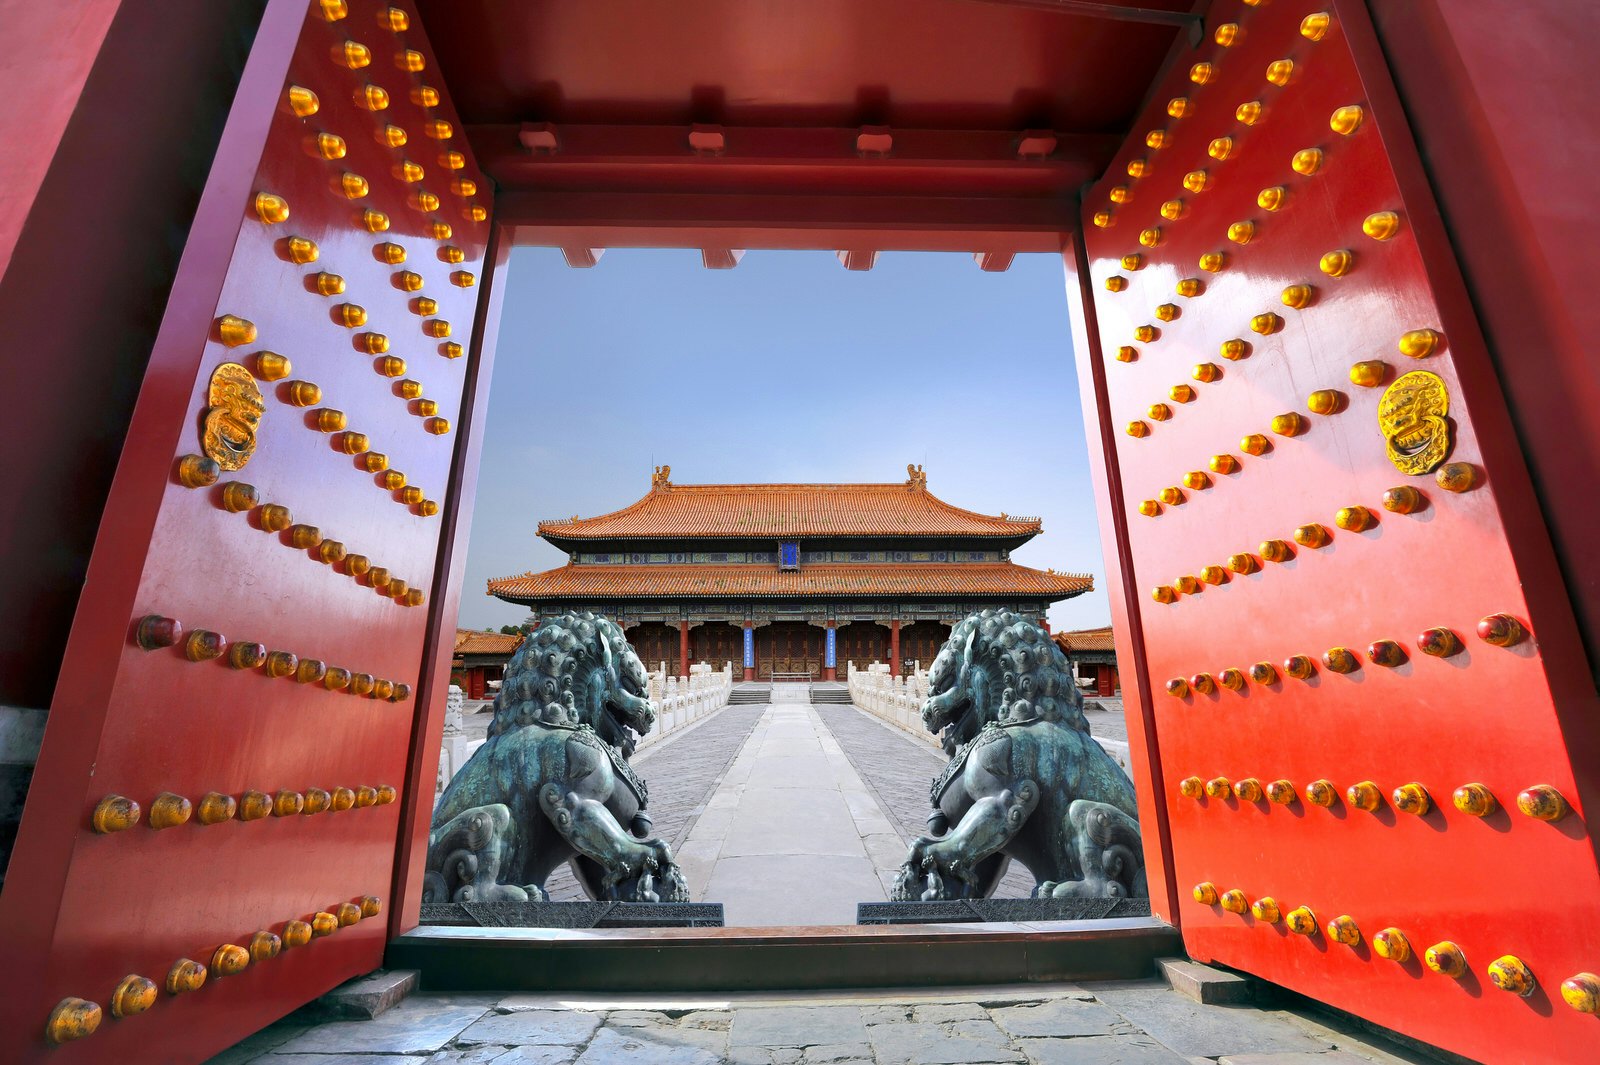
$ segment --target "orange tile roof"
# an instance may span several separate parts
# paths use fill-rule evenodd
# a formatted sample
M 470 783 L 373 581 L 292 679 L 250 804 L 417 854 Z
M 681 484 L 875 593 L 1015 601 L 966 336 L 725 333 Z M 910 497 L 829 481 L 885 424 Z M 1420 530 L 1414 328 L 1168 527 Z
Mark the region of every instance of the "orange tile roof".
M 809 565 L 797 571 L 782 571 L 762 565 L 624 565 L 572 564 L 542 572 L 489 580 L 488 593 L 508 601 L 521 603 L 560 598 L 693 598 L 917 595 L 922 596 L 1023 595 L 1065 599 L 1093 589 L 1092 576 L 1041 571 L 1007 562 L 996 563 L 836 564 Z
M 956 507 L 927 492 L 925 476 L 918 471 L 904 483 L 679 485 L 658 477 L 647 495 L 626 508 L 596 517 L 540 522 L 537 533 L 548 539 L 616 539 L 859 536 L 960 536 L 1029 538 L 1043 530 L 1039 518 L 986 515 Z
M 1053 634 L 1053 638 L 1063 652 L 1084 651 L 1115 651 L 1112 629 L 1108 626 L 1096 629 L 1068 631 Z
M 512 634 L 463 629 L 457 628 L 455 637 L 453 653 L 457 655 L 492 655 L 513 653 L 524 639 L 522 633 Z

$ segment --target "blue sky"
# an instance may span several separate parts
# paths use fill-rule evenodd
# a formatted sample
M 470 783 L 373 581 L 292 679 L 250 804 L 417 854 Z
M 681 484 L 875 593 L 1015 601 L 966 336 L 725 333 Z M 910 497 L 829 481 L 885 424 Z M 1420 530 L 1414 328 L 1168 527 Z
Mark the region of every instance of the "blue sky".
M 984 512 L 1041 515 L 1045 532 L 1012 556 L 1023 565 L 1094 574 L 1095 591 L 1054 606 L 1049 617 L 1056 631 L 1107 624 L 1109 615 L 1060 262 L 1054 255 L 1019 255 L 1008 273 L 984 274 L 966 254 L 884 254 L 871 272 L 846 272 L 831 253 L 751 251 L 733 271 L 704 270 L 695 250 L 610 250 L 593 270 L 570 269 L 555 249 L 519 248 L 511 258 L 460 620 L 468 628 L 522 622 L 527 610 L 486 596 L 487 578 L 562 565 L 566 557 L 534 534 L 539 519 L 603 513 L 627 505 L 648 491 L 652 466 L 667 463 L 679 483 L 904 481 L 907 462 L 924 463 L 930 491 L 953 504 Z

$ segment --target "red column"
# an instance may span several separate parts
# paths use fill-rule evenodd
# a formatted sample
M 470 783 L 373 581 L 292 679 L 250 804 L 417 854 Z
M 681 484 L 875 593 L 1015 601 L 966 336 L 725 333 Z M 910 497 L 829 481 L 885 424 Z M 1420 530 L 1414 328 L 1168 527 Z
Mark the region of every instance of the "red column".
M 1047 618 L 1042 618 L 1038 621 L 1040 625 L 1047 634 L 1051 633 L 1050 625 Z
M 746 635 L 742 638 L 748 641 L 751 649 L 750 665 L 745 667 L 743 671 L 743 678 L 746 682 L 755 680 L 756 672 L 755 646 L 753 638 L 753 623 L 747 622 L 742 626 Z M 743 656 L 743 647 L 741 647 L 741 659 Z
M 900 676 L 900 619 L 890 619 L 890 652 L 889 656 L 890 676 Z
M 687 676 L 689 672 L 689 623 L 686 619 L 679 622 L 680 638 L 680 676 Z
M 836 681 L 837 677 L 837 669 L 836 665 L 824 665 L 824 680 L 829 681 Z M 836 622 L 831 621 L 826 624 L 826 632 L 835 632 L 836 628 Z M 835 634 L 835 662 L 837 658 L 837 637 Z M 827 646 L 825 641 L 824 648 L 824 661 L 826 661 L 827 651 Z M 825 640 L 826 642 L 827 636 L 825 631 Z

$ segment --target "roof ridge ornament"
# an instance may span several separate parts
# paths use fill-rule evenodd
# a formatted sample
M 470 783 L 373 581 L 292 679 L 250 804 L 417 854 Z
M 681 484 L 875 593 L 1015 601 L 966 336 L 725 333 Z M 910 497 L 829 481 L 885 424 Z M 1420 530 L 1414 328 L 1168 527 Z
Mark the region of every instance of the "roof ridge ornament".
M 670 476 L 671 470 L 670 465 L 656 465 L 651 480 L 651 490 L 671 488 Z
M 921 464 L 907 464 L 908 477 L 907 484 L 915 489 L 927 490 L 927 477 Z

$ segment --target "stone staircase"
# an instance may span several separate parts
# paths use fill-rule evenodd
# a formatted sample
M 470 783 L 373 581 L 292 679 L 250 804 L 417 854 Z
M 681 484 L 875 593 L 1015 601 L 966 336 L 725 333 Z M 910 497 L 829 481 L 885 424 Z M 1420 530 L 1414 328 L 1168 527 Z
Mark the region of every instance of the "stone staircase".
M 816 704 L 837 704 L 850 705 L 852 701 L 848 688 L 844 683 L 834 682 L 822 682 L 811 685 L 811 703 Z
M 744 682 L 734 683 L 727 705 L 770 704 L 772 687 L 770 683 Z

